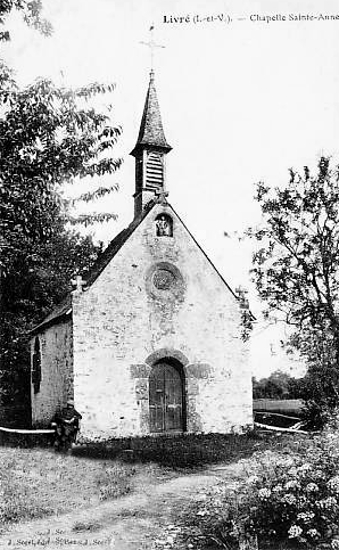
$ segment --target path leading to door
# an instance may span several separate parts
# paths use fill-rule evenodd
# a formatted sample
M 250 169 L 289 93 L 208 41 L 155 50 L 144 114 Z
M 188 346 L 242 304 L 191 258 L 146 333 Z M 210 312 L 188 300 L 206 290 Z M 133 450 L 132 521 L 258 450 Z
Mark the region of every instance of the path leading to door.
M 177 474 L 172 479 L 162 482 L 147 478 L 141 479 L 138 488 L 133 494 L 86 509 L 76 511 L 62 516 L 33 521 L 10 527 L 9 531 L 0 537 L 0 548 L 42 548 L 55 549 L 94 548 L 120 550 L 154 550 L 158 547 L 156 541 L 162 537 L 167 527 L 174 524 L 177 513 L 188 503 L 203 498 L 204 492 L 222 478 L 232 483 L 240 476 L 244 469 L 243 461 L 225 466 L 216 466 L 188 474 Z

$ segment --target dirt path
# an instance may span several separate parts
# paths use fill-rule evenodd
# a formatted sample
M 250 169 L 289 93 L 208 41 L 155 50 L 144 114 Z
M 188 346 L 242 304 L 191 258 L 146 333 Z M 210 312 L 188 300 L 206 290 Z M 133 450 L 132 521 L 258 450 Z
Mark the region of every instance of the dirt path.
M 156 540 L 160 538 L 165 527 L 174 523 L 176 513 L 182 506 L 190 501 L 201 499 L 205 490 L 215 484 L 220 478 L 227 479 L 232 482 L 242 469 L 242 465 L 238 463 L 223 467 L 217 466 L 186 475 L 179 475 L 165 482 L 156 482 L 147 478 L 140 480 L 136 492 L 112 501 L 107 501 L 97 506 L 72 512 L 61 516 L 28 522 L 10 528 L 8 532 L 0 537 L 0 548 L 39 548 L 58 549 L 91 548 L 121 550 L 153 550 L 157 547 Z

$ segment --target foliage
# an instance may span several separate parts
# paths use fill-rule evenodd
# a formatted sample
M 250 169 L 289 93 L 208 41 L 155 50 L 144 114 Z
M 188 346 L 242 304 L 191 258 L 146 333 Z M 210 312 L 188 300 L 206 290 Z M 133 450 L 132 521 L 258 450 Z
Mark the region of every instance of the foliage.
M 3 107 L 0 119 L 0 242 L 1 254 L 0 267 L 1 285 L 0 290 L 1 322 L 0 348 L 2 400 L 7 403 L 12 399 L 18 400 L 27 399 L 29 364 L 27 353 L 28 332 L 65 293 L 71 289 L 71 279 L 77 273 L 89 268 L 100 251 L 90 237 L 85 237 L 65 227 L 68 221 L 77 222 L 70 209 L 74 202 L 66 201 L 62 193 L 64 183 L 91 177 L 115 173 L 122 161 L 113 157 L 111 152 L 121 132 L 121 127 L 113 126 L 108 115 L 91 107 L 88 102 L 96 95 L 113 91 L 113 85 L 104 87 L 96 83 L 76 90 L 58 89 L 51 81 L 39 80 L 22 90 L 8 83 L 0 91 L 0 101 Z M 115 183 L 81 195 L 77 200 L 86 202 L 106 195 L 118 187 Z M 97 220 L 98 216 L 82 215 L 80 221 L 86 224 Z M 101 220 L 115 218 L 114 212 L 98 213 Z
M 0 32 L 0 41 L 6 41 L 10 40 L 10 34 L 8 30 L 4 28 L 6 19 L 11 12 L 15 10 L 21 13 L 22 16 L 27 25 L 33 27 L 46 35 L 51 34 L 52 28 L 50 23 L 41 17 L 42 5 L 42 0 L 0 0 L 0 25 L 2 25 L 2 29 Z
M 305 400 L 304 415 L 309 428 L 317 430 L 321 429 L 337 415 L 338 409 L 338 372 L 335 365 L 311 365 L 308 372 L 304 378 L 304 384 L 303 399 Z
M 28 26 L 40 31 L 43 35 L 48 36 L 52 34 L 52 27 L 49 21 L 48 21 L 42 17 L 42 0 L 0 0 L 0 42 L 7 42 L 11 40 L 10 32 L 6 26 L 10 14 L 16 12 L 20 13 L 24 21 Z M 15 81 L 13 77 L 13 73 L 4 60 L 0 57 L 0 83 L 1 103 L 4 96 L 4 92 L 16 86 L 15 85 Z
M 27 352 L 28 332 L 71 287 L 71 278 L 78 272 L 88 269 L 100 251 L 90 237 L 85 238 L 66 227 L 67 222 L 84 224 L 116 218 L 112 212 L 100 212 L 94 215 L 81 215 L 78 220 L 70 211 L 75 201 L 95 200 L 117 189 L 117 183 L 87 192 L 71 202 L 66 200 L 62 193 L 64 184 L 88 176 L 94 177 L 114 173 L 122 161 L 112 156 L 112 150 L 121 131 L 120 127 L 112 125 L 110 115 L 92 107 L 94 96 L 113 91 L 114 85 L 105 86 L 96 83 L 74 90 L 55 87 L 51 81 L 39 79 L 25 89 L 18 88 L 11 69 L 0 59 L 0 295 L 0 367 L 1 405 L 15 402 L 26 405 L 29 394 L 29 360 Z M 0 41 L 10 41 L 8 16 L 17 11 L 28 25 L 49 36 L 53 27 L 42 16 L 42 0 L 0 0 Z
M 253 329 L 253 325 L 254 317 L 249 308 L 249 302 L 247 296 L 247 291 L 241 287 L 238 287 L 235 291 L 238 298 L 239 302 L 241 317 L 241 337 L 244 342 L 248 341 L 248 340 Z
M 24 239 L 45 241 L 61 228 L 67 220 L 65 205 L 60 196 L 61 184 L 73 181 L 75 177 L 98 176 L 114 173 L 121 164 L 121 159 L 115 159 L 109 154 L 122 130 L 118 127 L 112 126 L 108 115 L 95 111 L 92 107 L 85 108 L 80 104 L 100 93 L 113 91 L 113 85 L 105 87 L 95 84 L 76 90 L 58 89 L 51 81 L 39 80 L 23 90 L 12 89 L 2 92 L 2 100 L 5 105 L 5 111 L 0 120 L 0 136 L 1 144 L 0 161 L 1 205 L 0 214 L 2 235 L 7 245 L 18 248 L 18 244 Z M 87 201 L 97 197 L 97 189 L 92 196 L 88 193 L 79 198 Z M 10 237 L 14 242 L 6 242 Z M 107 218 L 114 216 L 108 213 Z
M 271 451 L 256 453 L 246 464 L 247 477 L 243 477 L 231 487 L 223 482 L 219 483 L 194 509 L 190 508 L 188 522 L 191 528 L 185 533 L 192 533 L 188 538 L 195 548 L 208 548 L 213 541 L 216 548 L 238 548 L 247 541 L 248 547 L 277 548 L 280 543 L 310 547 L 315 547 L 325 543 L 332 544 L 336 549 L 339 539 L 339 479 L 338 475 L 339 459 L 339 435 L 329 433 L 324 436 L 316 438 L 304 447 L 300 445 L 299 449 L 277 454 Z
M 75 233 L 61 232 L 48 239 L 45 243 L 35 242 L 16 251 L 11 250 L 12 254 L 10 267 L 3 272 L 2 285 L 1 335 L 0 344 L 1 370 L 1 403 L 6 404 L 17 403 L 26 404 L 29 396 L 29 361 L 27 343 L 29 336 L 28 331 L 32 326 L 40 321 L 42 316 L 51 309 L 67 290 L 71 290 L 72 277 L 79 271 L 85 273 L 101 249 L 94 245 L 90 237 L 85 238 Z
M 290 169 L 290 180 L 284 189 L 271 189 L 262 183 L 258 184 L 256 198 L 261 207 L 264 220 L 261 227 L 249 231 L 249 235 L 257 240 L 260 245 L 253 258 L 253 273 L 259 295 L 269 305 L 266 314 L 277 314 L 292 327 L 293 333 L 289 343 L 300 351 L 308 363 L 310 380 L 317 381 L 317 401 L 321 396 L 330 408 L 338 395 L 339 335 L 339 179 L 338 167 L 331 167 L 329 158 L 320 158 L 317 172 L 313 177 L 306 166 L 302 175 Z M 329 376 L 325 387 L 321 374 L 325 368 Z
M 303 378 L 296 378 L 292 377 L 287 373 L 277 370 L 272 373 L 269 377 L 258 380 L 254 377 L 252 380 L 253 384 L 253 398 L 256 399 L 264 398 L 277 399 L 296 399 L 304 397 L 304 387 L 305 383 Z
M 306 421 L 308 429 L 315 430 L 322 429 L 327 422 L 331 420 L 333 412 L 335 414 L 338 401 L 338 397 L 336 388 L 339 383 L 339 374 L 335 367 L 331 365 L 319 365 L 315 364 L 309 366 L 309 371 L 303 378 L 294 378 L 280 371 L 276 371 L 267 378 L 263 378 L 259 380 L 252 378 L 253 386 L 253 395 L 254 399 L 271 399 L 278 400 L 303 399 L 302 418 Z M 276 410 L 274 412 L 284 412 Z M 273 411 L 272 407 L 268 408 Z

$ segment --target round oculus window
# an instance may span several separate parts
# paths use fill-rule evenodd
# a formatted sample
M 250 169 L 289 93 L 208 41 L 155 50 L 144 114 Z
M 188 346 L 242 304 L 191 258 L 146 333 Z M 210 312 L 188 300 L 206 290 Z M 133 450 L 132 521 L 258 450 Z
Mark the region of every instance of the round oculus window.
M 146 289 L 150 296 L 156 300 L 161 302 L 174 301 L 183 302 L 186 286 L 183 277 L 179 269 L 174 265 L 168 262 L 164 261 L 152 265 L 146 272 Z
M 153 277 L 153 283 L 155 287 L 159 290 L 169 290 L 175 283 L 176 278 L 174 273 L 168 269 L 164 268 L 159 268 L 154 272 Z

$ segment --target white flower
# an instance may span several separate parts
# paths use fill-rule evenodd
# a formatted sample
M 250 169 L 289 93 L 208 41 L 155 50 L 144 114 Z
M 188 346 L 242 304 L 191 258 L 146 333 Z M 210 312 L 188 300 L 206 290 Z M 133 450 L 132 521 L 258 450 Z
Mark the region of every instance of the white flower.
M 310 483 L 306 486 L 306 492 L 316 492 L 320 489 L 319 488 L 315 483 L 312 482 Z
M 339 540 L 337 539 L 333 539 L 331 543 L 331 546 L 333 550 L 339 550 Z
M 255 475 L 253 475 L 249 477 L 247 481 L 247 484 L 254 484 L 258 482 L 259 481 L 259 477 Z
M 258 494 L 259 498 L 264 499 L 269 498 L 271 495 L 271 491 L 269 489 L 265 488 L 261 488 L 258 492 Z
M 328 498 L 321 500 L 315 504 L 320 508 L 325 509 L 330 509 L 334 507 L 338 504 L 337 499 L 334 497 L 328 497 Z
M 297 500 L 295 496 L 291 493 L 288 493 L 284 495 L 281 500 L 291 505 L 296 503 Z
M 303 531 L 301 527 L 296 525 L 292 525 L 289 530 L 288 532 L 289 534 L 289 538 L 296 538 L 300 536 Z
M 298 467 L 298 471 L 301 472 L 305 472 L 311 470 L 312 467 L 311 466 L 309 463 L 306 463 L 302 464 L 302 465 Z
M 297 519 L 302 521 L 306 523 L 310 522 L 315 516 L 316 515 L 312 512 L 302 512 L 297 515 Z
M 328 483 L 329 488 L 333 491 L 337 493 L 339 493 L 339 476 L 334 476 L 336 477 L 331 478 Z
M 320 536 L 320 534 L 317 530 L 313 528 L 314 529 L 309 529 L 307 532 L 308 535 L 313 538 L 316 538 Z
M 287 459 L 282 459 L 277 462 L 277 466 L 283 467 L 286 468 L 291 467 L 294 463 L 292 459 L 290 458 L 285 458 Z
M 271 490 L 276 493 L 277 493 L 282 491 L 283 489 L 282 485 L 278 485 L 276 486 Z
M 292 481 L 288 481 L 284 486 L 284 488 L 288 490 L 291 489 L 300 487 L 299 483 L 295 480 L 290 480 Z

